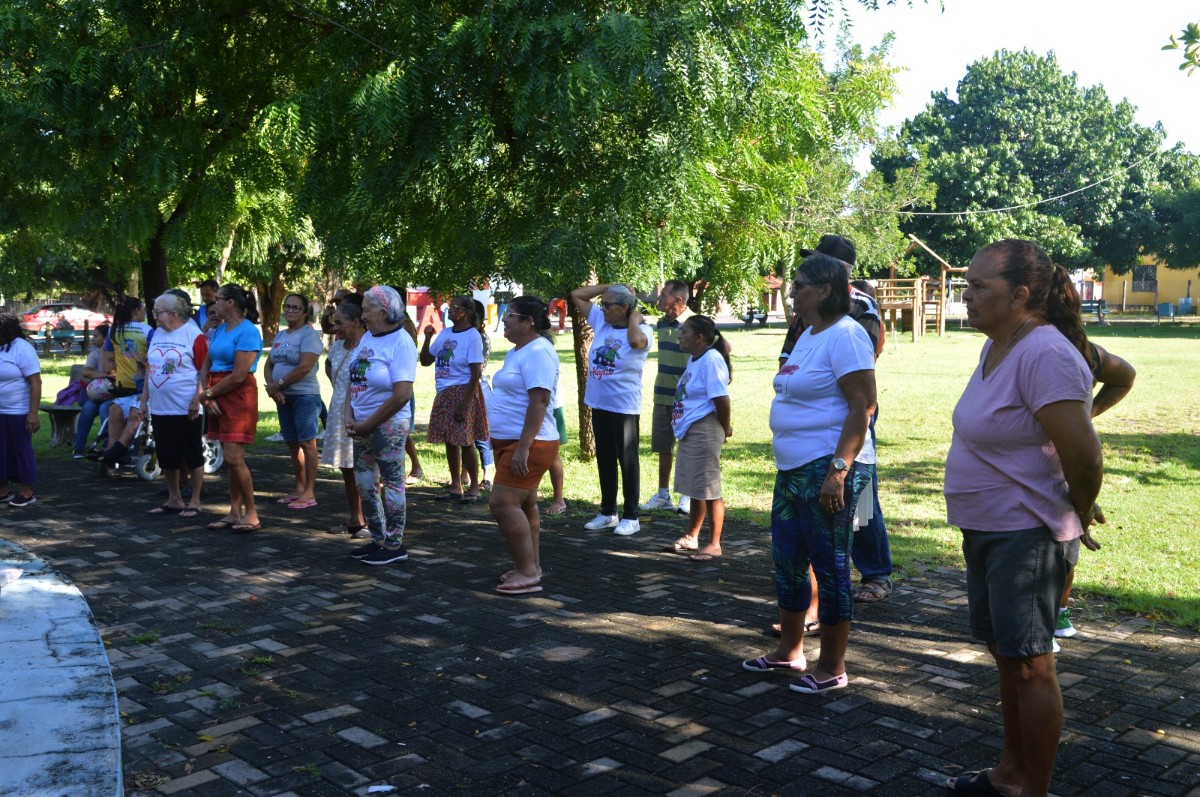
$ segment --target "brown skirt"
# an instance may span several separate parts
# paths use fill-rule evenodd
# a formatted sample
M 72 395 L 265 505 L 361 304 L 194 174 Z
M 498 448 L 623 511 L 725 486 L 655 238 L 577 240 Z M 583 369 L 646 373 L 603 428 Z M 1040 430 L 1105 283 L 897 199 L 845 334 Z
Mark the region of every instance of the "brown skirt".
M 453 415 L 470 386 L 466 385 L 455 385 L 447 388 L 437 394 L 432 408 L 428 429 L 428 440 L 432 443 L 441 443 L 463 447 L 473 446 L 476 441 L 489 439 L 489 430 L 482 390 L 476 386 L 474 401 L 470 402 L 466 408 L 463 422 L 456 422 Z
M 693 423 L 679 442 L 675 460 L 675 477 L 674 486 L 676 491 L 695 500 L 714 500 L 722 497 L 720 460 L 722 447 L 725 441 L 724 430 L 714 413 Z

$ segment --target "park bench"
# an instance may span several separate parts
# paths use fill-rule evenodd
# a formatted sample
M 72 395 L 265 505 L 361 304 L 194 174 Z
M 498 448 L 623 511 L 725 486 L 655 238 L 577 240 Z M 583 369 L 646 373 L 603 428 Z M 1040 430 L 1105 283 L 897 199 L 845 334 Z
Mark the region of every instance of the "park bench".
M 1099 323 L 1105 324 L 1105 315 L 1108 313 L 1107 302 L 1102 299 L 1097 300 L 1094 299 L 1090 300 L 1083 300 L 1081 303 L 1081 314 L 1086 315 L 1092 313 L 1096 313 Z
M 51 439 L 49 444 L 52 449 L 62 445 L 73 445 L 76 434 L 76 423 L 81 409 L 81 405 L 64 405 L 48 403 L 41 403 L 40 410 L 48 414 L 51 424 Z M 83 365 L 74 365 L 71 369 L 69 379 L 71 383 L 82 379 Z
M 43 355 L 57 356 L 68 354 L 77 348 L 82 352 L 85 341 L 85 332 L 78 330 L 55 330 L 43 330 L 38 334 L 31 337 L 31 341 L 37 351 Z
M 744 314 L 740 317 L 746 327 L 751 327 L 756 320 L 760 326 L 765 326 L 768 320 L 768 311 L 764 308 L 758 308 L 753 306 L 749 306 Z

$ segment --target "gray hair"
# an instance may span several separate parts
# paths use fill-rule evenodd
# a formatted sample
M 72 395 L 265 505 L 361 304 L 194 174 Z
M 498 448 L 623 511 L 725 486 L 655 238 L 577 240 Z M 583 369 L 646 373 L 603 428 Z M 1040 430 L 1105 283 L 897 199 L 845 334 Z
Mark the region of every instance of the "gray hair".
M 162 305 L 162 309 L 172 312 L 180 318 L 186 320 L 190 315 L 190 311 L 191 307 L 190 302 L 185 302 L 174 290 L 170 290 L 154 300 L 153 305 L 155 307 Z
M 405 316 L 405 305 L 399 293 L 391 287 L 386 285 L 376 285 L 367 290 L 365 296 L 370 298 L 384 311 L 385 319 L 388 323 L 402 323 Z
M 622 305 L 631 310 L 637 307 L 638 301 L 635 295 L 628 288 L 623 285 L 612 285 L 608 287 L 607 292 L 612 296 L 612 300 L 617 304 Z

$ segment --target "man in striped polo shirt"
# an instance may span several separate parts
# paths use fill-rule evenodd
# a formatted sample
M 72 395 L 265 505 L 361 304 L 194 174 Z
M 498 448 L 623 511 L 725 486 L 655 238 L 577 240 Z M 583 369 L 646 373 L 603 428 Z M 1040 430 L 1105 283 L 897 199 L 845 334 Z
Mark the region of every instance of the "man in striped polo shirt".
M 659 456 L 658 481 L 658 492 L 639 507 L 643 511 L 676 509 L 680 514 L 688 515 L 690 508 L 690 498 L 681 494 L 678 506 L 674 503 L 670 490 L 670 478 L 673 466 L 675 440 L 671 420 L 671 416 L 677 384 L 686 368 L 689 355 L 681 351 L 678 343 L 683 322 L 695 314 L 686 306 L 691 294 L 688 284 L 678 280 L 669 280 L 661 287 L 656 306 L 664 314 L 658 321 L 656 332 L 658 348 L 658 369 L 654 385 L 651 448 Z

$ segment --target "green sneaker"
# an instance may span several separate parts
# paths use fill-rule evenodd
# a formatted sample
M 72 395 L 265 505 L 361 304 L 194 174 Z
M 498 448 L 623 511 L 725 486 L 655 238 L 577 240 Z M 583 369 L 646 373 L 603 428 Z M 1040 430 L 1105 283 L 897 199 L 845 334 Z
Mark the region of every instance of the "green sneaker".
M 1073 626 L 1070 618 L 1071 612 L 1070 608 L 1064 608 L 1059 610 L 1054 635 L 1060 638 L 1069 638 L 1074 636 L 1077 632 Z

